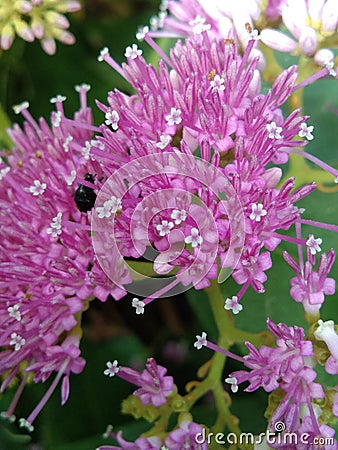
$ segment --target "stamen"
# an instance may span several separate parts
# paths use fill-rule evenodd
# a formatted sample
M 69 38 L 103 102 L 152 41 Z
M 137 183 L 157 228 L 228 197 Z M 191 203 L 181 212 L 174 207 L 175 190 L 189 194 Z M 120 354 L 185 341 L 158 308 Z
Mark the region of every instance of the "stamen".
M 157 54 L 161 56 L 161 58 L 170 66 L 168 67 L 172 67 L 172 63 L 168 56 L 164 53 L 164 52 L 149 35 L 149 33 L 147 33 L 144 38 L 144 39 L 148 44 L 148 45 L 154 49 Z

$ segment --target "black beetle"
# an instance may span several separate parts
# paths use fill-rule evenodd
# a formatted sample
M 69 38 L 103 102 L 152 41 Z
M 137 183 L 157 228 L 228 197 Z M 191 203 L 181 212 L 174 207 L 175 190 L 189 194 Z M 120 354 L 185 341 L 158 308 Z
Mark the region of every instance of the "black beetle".
M 93 207 L 97 196 L 94 189 L 81 184 L 80 184 L 76 191 L 74 197 L 75 202 L 78 208 L 82 212 L 86 212 L 90 211 Z M 89 182 L 94 184 L 94 176 L 88 173 L 87 173 L 84 179 Z

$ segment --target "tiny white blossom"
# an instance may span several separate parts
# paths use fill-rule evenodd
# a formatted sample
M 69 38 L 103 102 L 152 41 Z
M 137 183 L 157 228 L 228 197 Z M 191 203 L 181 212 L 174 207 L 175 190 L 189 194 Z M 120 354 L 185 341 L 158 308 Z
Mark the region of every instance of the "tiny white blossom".
M 107 367 L 108 368 L 104 370 L 104 375 L 111 377 L 115 376 L 119 371 L 118 361 L 116 360 L 114 360 L 113 363 L 109 361 L 106 363 Z
M 252 209 L 252 211 L 249 217 L 251 220 L 255 220 L 256 222 L 260 222 L 262 217 L 267 215 L 267 211 L 264 209 L 262 204 L 255 204 L 255 203 L 251 205 Z
M 190 244 L 190 242 L 193 248 L 194 248 L 201 244 L 202 244 L 203 240 L 202 236 L 199 235 L 199 232 L 197 228 L 193 228 L 191 229 L 191 233 L 189 236 L 185 237 L 185 242 L 186 244 Z
M 54 104 L 57 103 L 61 103 L 67 99 L 67 97 L 66 96 L 58 95 L 49 99 L 50 103 Z
M 202 347 L 207 345 L 207 334 L 206 332 L 202 332 L 202 335 L 196 335 L 196 337 L 197 341 L 195 341 L 194 346 L 197 350 L 200 350 Z
M 21 314 L 19 310 L 20 308 L 20 304 L 15 304 L 15 305 L 11 307 L 11 306 L 7 308 L 8 313 L 11 318 L 15 318 L 17 321 L 21 321 Z
M 33 425 L 26 420 L 27 419 L 21 418 L 19 420 L 19 424 L 20 428 L 24 428 L 29 432 L 33 432 L 34 430 L 34 429 Z
M 218 92 L 223 91 L 225 90 L 224 81 L 225 81 L 224 78 L 217 74 L 214 77 L 210 82 L 210 86 L 212 87 L 212 92 L 214 93 Z
M 10 170 L 10 169 L 9 165 L 8 167 L 6 167 L 2 169 L 0 169 L 0 181 L 5 177 Z
M 97 58 L 98 61 L 100 62 L 104 61 L 105 57 L 105 56 L 109 56 L 109 51 L 108 47 L 104 47 L 100 52 L 99 56 Z
M 322 251 L 321 250 L 320 244 L 322 244 L 322 239 L 320 238 L 315 239 L 314 235 L 309 235 L 309 237 L 307 241 L 306 242 L 306 246 L 309 247 L 311 254 L 314 255 L 318 252 Z
M 237 296 L 233 296 L 230 300 L 230 298 L 228 298 L 225 300 L 224 309 L 228 310 L 232 310 L 233 314 L 238 314 L 243 308 L 243 306 L 238 302 L 238 298 Z
M 338 184 L 338 176 L 334 179 L 334 183 L 337 184 Z M 1 179 L 1 178 L 0 177 L 0 179 Z
M 187 214 L 185 210 L 182 210 L 174 209 L 171 214 L 171 219 L 173 219 L 174 220 L 176 225 L 178 225 L 185 221 L 187 216 Z
M 60 111 L 55 112 L 52 116 L 52 125 L 55 127 L 59 127 L 61 122 L 62 114 Z
M 149 32 L 149 28 L 148 26 L 144 26 L 139 28 L 136 34 L 136 39 L 140 41 L 143 41 L 145 37 L 148 33 Z
M 91 85 L 84 83 L 80 84 L 82 85 L 75 85 L 75 87 L 74 87 L 76 92 L 80 92 L 82 91 L 87 92 L 91 89 Z
M 174 107 L 172 107 L 169 115 L 166 115 L 165 118 L 169 126 L 171 126 L 175 124 L 179 125 L 182 121 L 181 114 L 181 110 Z
M 259 31 L 256 29 L 252 29 L 248 34 L 250 40 L 256 40 L 254 41 L 260 40 L 260 38 Z
M 112 110 L 109 108 L 106 113 L 105 116 L 106 120 L 105 121 L 106 125 L 111 125 L 113 130 L 116 131 L 118 128 L 118 123 L 120 119 L 118 112 L 116 110 Z
M 62 232 L 62 212 L 59 212 L 56 217 L 53 218 L 51 223 L 50 224 L 50 228 L 49 228 L 46 230 L 47 234 L 51 234 L 53 236 L 51 237 L 56 237 L 60 235 Z
M 157 142 L 155 146 L 163 150 L 171 141 L 172 139 L 170 135 L 161 135 L 160 138 L 160 142 Z
M 125 57 L 133 59 L 137 58 L 137 57 L 142 55 L 142 53 L 143 53 L 141 49 L 138 49 L 138 47 L 136 44 L 132 44 L 132 47 L 128 46 L 125 50 Z
M 234 377 L 229 377 L 225 379 L 225 382 L 231 385 L 231 389 L 233 393 L 236 393 L 238 390 L 237 379 Z
M 91 145 L 102 150 L 106 149 L 105 148 L 105 147 L 104 143 L 98 140 L 91 139 L 93 140 L 89 141 L 91 142 Z
M 69 145 L 73 140 L 73 136 L 69 135 L 70 136 L 67 136 L 64 143 L 63 144 L 64 151 L 67 153 L 69 152 Z
M 88 141 L 85 142 L 85 147 L 81 148 L 82 154 L 85 160 L 89 160 L 90 159 L 91 143 Z
M 334 61 L 330 61 L 325 64 L 326 69 L 329 71 L 329 75 L 333 77 L 336 77 L 337 74 L 335 70 L 334 69 Z
M 327 338 L 336 334 L 333 320 L 325 321 L 325 323 L 322 319 L 318 320 L 318 327 L 315 331 L 314 334 L 317 340 L 320 340 L 325 341 Z
M 132 303 L 132 308 L 133 306 L 136 310 L 136 313 L 137 315 L 144 314 L 144 311 L 145 303 L 137 298 L 133 298 Z
M 161 224 L 156 225 L 156 229 L 162 237 L 167 235 L 170 234 L 171 229 L 175 226 L 174 225 L 172 221 L 168 222 L 167 220 L 163 220 L 161 223 Z
M 280 139 L 282 138 L 281 133 L 283 131 L 282 127 L 278 127 L 274 121 L 272 121 L 272 122 L 266 125 L 266 128 L 269 133 L 269 135 L 268 135 L 270 139 Z
M 15 332 L 14 332 L 12 333 L 11 334 L 11 339 L 9 343 L 9 345 L 14 346 L 14 350 L 17 351 L 19 351 L 24 344 L 25 346 L 26 340 Z
M 121 199 L 118 198 L 114 196 L 113 195 L 110 199 L 104 202 L 103 206 L 99 206 L 95 208 L 96 213 L 97 212 L 98 216 L 101 220 L 103 218 L 108 218 L 113 214 L 122 209 L 122 204 Z
M 200 34 L 205 31 L 210 30 L 211 26 L 211 25 L 206 23 L 205 24 L 206 20 L 205 18 L 200 16 L 201 15 L 197 15 L 194 19 L 189 21 L 189 25 L 192 27 L 192 30 L 194 34 Z
M 34 180 L 34 184 L 29 187 L 29 192 L 33 194 L 33 196 L 37 196 L 41 195 L 45 192 L 47 185 L 46 183 L 42 183 L 38 180 Z
M 66 181 L 68 186 L 71 186 L 75 180 L 76 176 L 77 175 L 75 170 L 72 170 L 71 173 L 72 174 L 68 177 L 66 177 Z
M 14 414 L 10 415 L 9 416 L 7 411 L 3 411 L 0 413 L 0 417 L 3 419 L 8 420 L 10 423 L 14 423 L 16 419 L 16 416 Z
M 298 134 L 301 137 L 305 137 L 308 141 L 313 140 L 314 136 L 312 134 L 313 128 L 314 130 L 314 126 L 307 126 L 307 124 L 305 122 L 300 125 L 300 130 Z
M 24 110 L 29 108 L 29 102 L 27 101 L 25 101 L 17 105 L 15 105 L 13 106 L 13 110 L 15 114 L 19 114 Z

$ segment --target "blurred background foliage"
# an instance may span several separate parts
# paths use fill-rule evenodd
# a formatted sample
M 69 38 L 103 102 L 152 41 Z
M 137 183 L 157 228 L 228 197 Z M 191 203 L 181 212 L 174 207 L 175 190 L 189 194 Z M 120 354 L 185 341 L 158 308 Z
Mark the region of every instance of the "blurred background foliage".
M 209 305 L 203 292 L 192 290 L 177 298 L 159 300 L 148 307 L 145 316 L 136 316 L 127 297 L 116 303 L 112 300 L 105 303 L 94 301 L 84 317 L 84 337 L 80 348 L 88 363 L 80 376 L 71 376 L 71 395 L 66 405 L 61 408 L 59 390 L 55 393 L 36 421 L 34 434 L 28 436 L 14 424 L 0 423 L 0 450 L 94 450 L 99 444 L 110 443 L 101 436 L 107 425 L 113 423 L 115 430 L 122 429 L 126 438 L 131 440 L 147 429 L 147 423 L 137 423 L 127 416 L 120 415 L 121 400 L 133 391 L 133 387 L 119 379 L 109 379 L 103 376 L 106 361 L 116 359 L 122 364 L 142 369 L 146 358 L 153 355 L 160 364 L 167 365 L 183 395 L 185 382 L 195 379 L 197 368 L 212 356 L 209 350 L 194 351 L 192 344 L 197 334 L 204 330 L 215 340 L 215 328 Z M 2 131 L 13 121 L 21 121 L 12 112 L 11 106 L 28 99 L 32 116 L 49 118 L 51 108 L 49 98 L 58 94 L 67 95 L 65 110 L 69 114 L 78 109 L 78 98 L 73 86 L 83 82 L 90 83 L 89 104 L 93 107 L 96 124 L 102 122 L 102 113 L 95 108 L 95 99 L 105 102 L 107 91 L 117 88 L 130 93 L 130 88 L 123 79 L 105 64 L 96 62 L 101 47 L 108 46 L 111 54 L 118 62 L 124 61 L 124 49 L 135 41 L 135 32 L 139 25 L 147 24 L 151 15 L 156 14 L 159 2 L 154 0 L 83 0 L 83 10 L 70 16 L 71 30 L 78 40 L 74 46 L 59 45 L 55 56 L 45 55 L 38 42 L 28 44 L 18 38 L 10 50 L 2 53 L 0 59 L 0 104 L 3 110 L 0 114 L 1 146 L 8 147 L 9 143 Z M 281 253 L 284 248 L 294 255 L 295 249 L 285 242 L 273 255 L 274 265 L 270 271 L 265 294 L 259 295 L 250 290 L 243 300 L 244 310 L 235 318 L 239 328 L 254 332 L 265 330 L 266 317 L 292 325 L 305 326 L 302 306 L 289 297 L 289 281 L 293 274 L 282 258 Z M 304 113 L 312 115 L 310 123 L 315 125 L 315 140 L 309 144 L 308 149 L 334 166 L 338 167 L 338 144 L 337 129 L 338 91 L 332 80 L 323 80 L 305 89 Z M 233 412 L 240 417 L 243 431 L 257 433 L 264 431 L 267 425 L 264 417 L 267 395 L 261 390 L 252 394 L 238 393 L 233 401 Z M 304 217 L 334 223 L 338 216 L 337 193 L 316 192 L 300 206 L 307 208 Z M 27 417 L 48 387 L 44 385 L 32 385 L 26 388 L 17 410 L 17 417 Z M 213 418 L 212 400 L 208 397 L 195 408 L 195 420 L 211 426 Z M 323 320 L 333 319 L 338 322 L 338 294 L 328 297 L 322 311 Z M 323 238 L 323 251 L 338 247 L 337 234 L 309 229 L 308 231 Z M 235 295 L 239 287 L 228 279 L 223 286 L 224 297 Z M 14 392 L 7 391 L 0 400 L 0 410 L 5 410 Z M 228 362 L 225 373 L 239 368 L 238 363 Z M 338 385 L 338 377 L 331 377 L 326 381 L 331 385 Z M 146 57 L 152 57 L 150 50 L 141 42 Z M 285 67 L 289 63 L 284 54 L 279 59 Z M 338 279 L 337 263 L 331 275 Z M 240 346 L 233 351 L 245 352 L 245 348 Z

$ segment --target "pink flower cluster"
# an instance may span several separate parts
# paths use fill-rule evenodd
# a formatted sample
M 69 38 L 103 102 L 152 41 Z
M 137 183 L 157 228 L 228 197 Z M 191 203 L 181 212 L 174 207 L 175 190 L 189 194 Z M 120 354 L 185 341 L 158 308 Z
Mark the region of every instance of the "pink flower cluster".
M 233 393 L 238 392 L 238 385 L 246 382 L 250 383 L 244 390 L 250 393 L 262 387 L 267 393 L 280 389 L 282 393 L 281 400 L 270 417 L 269 426 L 272 431 L 276 431 L 275 424 L 282 422 L 285 426 L 285 433 L 301 433 L 309 432 L 312 437 L 318 436 L 333 437 L 336 431 L 323 423 L 322 410 L 315 402 L 326 397 L 322 385 L 316 382 L 317 374 L 313 368 L 315 364 L 313 345 L 311 341 L 306 339 L 303 328 L 295 326 L 290 327 L 282 323 L 276 324 L 268 318 L 267 323 L 268 330 L 276 337 L 276 347 L 262 346 L 258 349 L 249 342 L 244 343 L 250 352 L 245 357 L 239 357 L 209 341 L 205 332 L 198 336 L 194 345 L 198 350 L 204 346 L 224 354 L 243 363 L 248 370 L 241 370 L 230 373 L 225 380 L 231 387 Z M 325 341 L 331 353 L 326 365 L 326 370 L 331 374 L 338 374 L 337 335 L 332 321 L 324 322 L 320 320 L 319 325 L 314 334 L 317 340 Z M 286 447 L 292 449 L 300 448 L 287 443 Z M 332 406 L 332 413 L 336 414 L 336 402 Z M 335 439 L 333 445 L 326 448 L 337 448 L 337 443 Z M 276 448 L 284 448 L 280 441 Z M 274 448 L 274 444 L 268 443 Z

